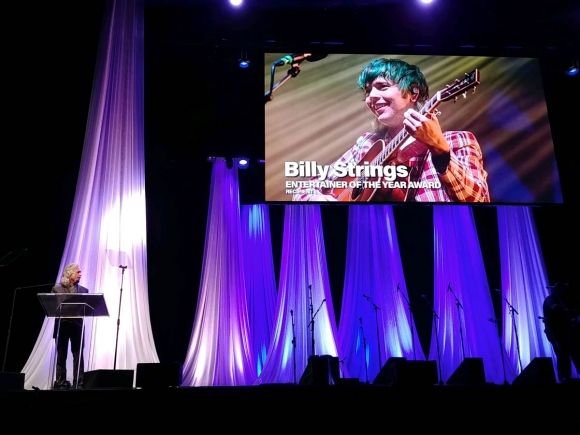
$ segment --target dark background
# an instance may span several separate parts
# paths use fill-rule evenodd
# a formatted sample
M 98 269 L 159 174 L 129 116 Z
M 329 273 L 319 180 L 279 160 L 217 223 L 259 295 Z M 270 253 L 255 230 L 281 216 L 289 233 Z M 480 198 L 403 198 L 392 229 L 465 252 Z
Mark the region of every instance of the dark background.
M 184 361 L 193 323 L 203 255 L 211 167 L 207 156 L 237 157 L 243 154 L 255 159 L 264 158 L 263 91 L 263 52 L 339 52 L 508 56 L 540 58 L 551 125 L 563 189 L 565 205 L 537 207 L 533 210 L 550 282 L 562 279 L 577 284 L 577 246 L 578 114 L 579 78 L 565 77 L 565 69 L 578 59 L 580 18 L 576 1 L 552 2 L 530 6 L 524 1 L 481 1 L 439 0 L 427 12 L 410 1 L 311 1 L 307 3 L 289 0 L 247 1 L 245 9 L 234 11 L 220 1 L 146 0 L 145 5 L 145 133 L 148 266 L 150 314 L 157 352 L 162 362 Z M 56 279 L 70 219 L 88 115 L 104 2 L 95 0 L 21 3 L 7 7 L 5 32 L 4 75 L 4 138 L 0 169 L 1 204 L 0 257 L 22 248 L 25 252 L 5 267 L 0 267 L 0 351 L 4 351 L 11 314 L 13 319 L 6 371 L 20 371 L 31 352 L 44 317 L 36 296 L 39 288 L 14 290 L 19 287 L 52 283 Z M 395 206 L 394 210 L 407 287 L 416 310 L 415 317 L 425 350 L 432 316 L 419 296 L 433 292 L 432 209 L 428 206 Z M 321 207 L 335 313 L 339 321 L 344 270 L 348 207 Z M 501 288 L 495 207 L 473 207 L 490 288 Z M 244 203 L 259 201 L 263 194 L 263 169 L 259 165 L 240 172 L 241 196 Z M 283 206 L 270 206 L 275 264 L 278 271 L 282 234 Z M 238 69 L 237 60 L 244 55 L 252 61 L 249 70 Z

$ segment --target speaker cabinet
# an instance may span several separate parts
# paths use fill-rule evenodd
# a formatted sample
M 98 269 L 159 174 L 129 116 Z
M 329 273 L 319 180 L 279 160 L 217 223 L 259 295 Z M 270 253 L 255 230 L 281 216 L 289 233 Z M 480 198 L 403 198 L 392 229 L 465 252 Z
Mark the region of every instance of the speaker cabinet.
M 92 371 L 84 372 L 84 389 L 96 389 L 119 388 L 127 388 L 131 389 L 133 386 L 134 374 L 134 370 L 96 370 Z
M 24 389 L 25 375 L 24 373 L 16 372 L 0 372 L 0 391 L 5 391 L 22 390 Z
M 159 388 L 180 387 L 182 380 L 182 365 L 179 363 L 138 363 L 136 370 L 136 379 L 135 386 L 138 388 Z
M 465 358 L 446 382 L 447 385 L 481 385 L 486 383 L 483 360 L 482 358 Z
M 556 379 L 553 365 L 553 361 L 551 357 L 535 357 L 514 380 L 512 385 L 549 385 L 556 384 Z
M 434 385 L 438 382 L 438 378 L 436 361 L 420 361 L 408 360 L 403 357 L 390 357 L 380 371 L 373 381 L 373 385 L 387 385 L 391 386 L 398 385 L 411 385 L 415 386 L 422 385 Z
M 299 381 L 299 384 L 306 385 L 334 385 L 339 383 L 340 374 L 338 357 L 333 357 L 329 355 L 323 355 L 321 356 L 310 356 L 308 360 L 308 364 Z

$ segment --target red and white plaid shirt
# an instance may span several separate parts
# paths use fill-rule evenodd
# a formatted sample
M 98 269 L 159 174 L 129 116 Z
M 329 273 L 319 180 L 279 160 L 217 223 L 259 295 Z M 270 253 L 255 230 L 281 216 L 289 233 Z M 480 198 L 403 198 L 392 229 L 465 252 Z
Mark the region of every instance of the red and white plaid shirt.
M 410 181 L 419 182 L 421 186 L 430 186 L 429 182 L 439 182 L 442 187 L 420 187 L 415 189 L 412 197 L 407 201 L 426 202 L 490 202 L 490 198 L 487 183 L 487 173 L 483 168 L 483 162 L 481 149 L 474 135 L 467 131 L 450 131 L 442 133 L 450 147 L 449 161 L 444 172 L 438 172 L 432 159 L 432 154 L 428 151 L 410 159 L 406 164 L 410 171 Z M 341 156 L 336 162 L 332 164 L 326 180 L 333 181 L 338 178 L 333 166 L 339 162 L 354 166 L 360 163 L 377 140 L 385 138 L 377 132 L 368 132 L 359 137 L 354 146 Z M 317 201 L 316 196 L 324 193 L 320 190 L 310 189 L 296 193 L 293 197 L 293 201 Z

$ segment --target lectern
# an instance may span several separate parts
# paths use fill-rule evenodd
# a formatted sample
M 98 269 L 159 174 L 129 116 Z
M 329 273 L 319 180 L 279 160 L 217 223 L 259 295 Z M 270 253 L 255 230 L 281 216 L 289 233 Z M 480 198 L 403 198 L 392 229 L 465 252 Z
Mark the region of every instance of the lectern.
M 109 314 L 103 294 L 97 293 L 39 293 L 38 296 L 41 304 L 47 316 L 59 320 L 63 318 L 82 318 L 81 347 L 80 352 L 83 353 L 84 331 L 84 319 L 87 317 L 93 317 L 108 316 Z M 83 358 L 79 357 L 78 367 L 74 368 L 78 376 Z M 60 326 L 60 322 L 56 336 L 56 343 L 58 343 L 58 337 Z M 56 350 L 55 352 L 55 362 L 56 360 Z M 54 366 L 56 369 L 56 362 Z

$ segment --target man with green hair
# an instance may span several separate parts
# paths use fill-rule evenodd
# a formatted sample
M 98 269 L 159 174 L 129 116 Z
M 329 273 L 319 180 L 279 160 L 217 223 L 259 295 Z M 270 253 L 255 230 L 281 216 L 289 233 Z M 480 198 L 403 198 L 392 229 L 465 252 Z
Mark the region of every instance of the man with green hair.
M 337 201 L 424 202 L 490 202 L 487 180 L 487 173 L 484 169 L 481 149 L 474 135 L 467 131 L 453 131 L 443 132 L 437 119 L 437 111 L 420 112 L 429 97 L 429 89 L 424 76 L 418 67 L 399 59 L 380 58 L 372 61 L 363 68 L 358 79 L 358 86 L 365 92 L 365 103 L 375 118 L 374 130 L 362 134 L 353 146 L 340 157 L 329 169 L 324 181 L 346 180 L 350 182 L 355 181 L 363 188 L 345 188 L 346 183 L 339 183 L 343 188 L 329 187 L 323 183 L 321 188 L 307 188 L 292 196 L 294 201 Z M 368 171 L 375 171 L 370 177 Z

